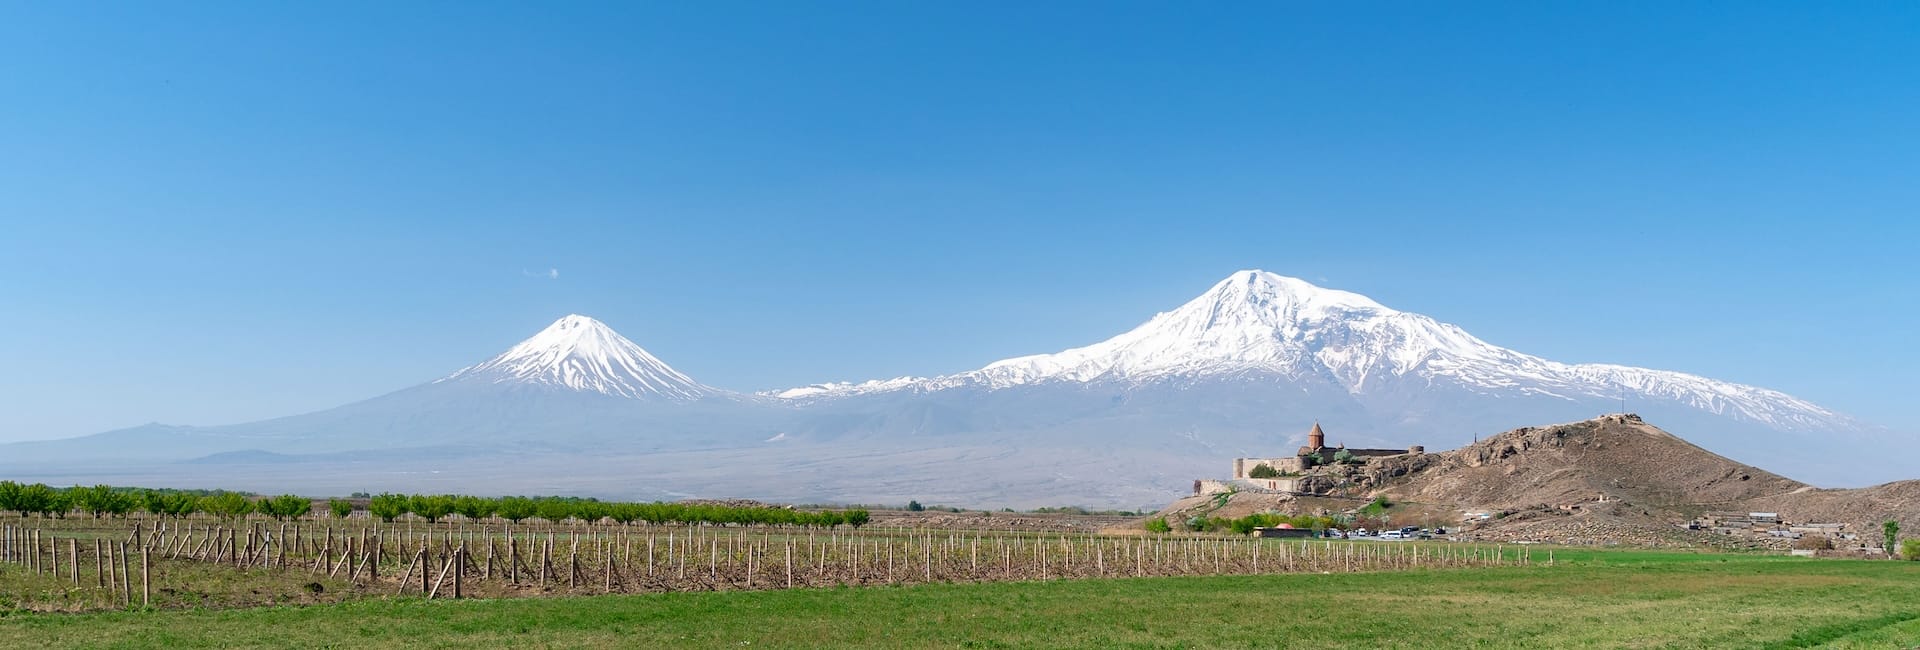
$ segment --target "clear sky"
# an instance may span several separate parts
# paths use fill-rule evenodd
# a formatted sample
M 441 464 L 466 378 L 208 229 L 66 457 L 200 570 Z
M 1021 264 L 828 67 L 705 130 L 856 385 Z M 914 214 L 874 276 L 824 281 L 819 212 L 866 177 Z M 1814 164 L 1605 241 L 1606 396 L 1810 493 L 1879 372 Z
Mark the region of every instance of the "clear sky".
M 0 3 L 0 440 L 70 436 L 147 422 L 221 424 L 321 409 L 430 380 L 495 354 L 568 312 L 596 316 L 697 380 L 738 391 L 950 371 L 1100 341 L 1177 305 L 1238 268 L 1267 268 L 1458 324 L 1489 342 L 1562 361 L 1637 364 L 1776 388 L 1899 430 L 1920 430 L 1913 369 L 1919 367 L 1920 17 L 1920 3 L 1364 3 L 1347 3 L 717 2 L 640 3 Z

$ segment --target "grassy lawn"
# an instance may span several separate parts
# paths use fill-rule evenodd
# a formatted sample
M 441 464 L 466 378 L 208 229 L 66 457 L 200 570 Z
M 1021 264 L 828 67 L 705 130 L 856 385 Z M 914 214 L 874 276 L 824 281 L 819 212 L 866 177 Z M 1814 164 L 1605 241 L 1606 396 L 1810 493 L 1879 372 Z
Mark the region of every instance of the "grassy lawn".
M 1561 549 L 1558 566 L 1355 574 L 1101 580 L 876 588 L 468 601 L 377 599 L 303 607 L 80 614 L 11 614 L 0 618 L 0 647 L 606 647 L 610 646 L 791 647 L 1433 647 L 1538 648 L 1547 647 L 1738 648 L 1797 647 L 1900 648 L 1920 645 L 1920 563 L 1796 559 L 1784 557 Z

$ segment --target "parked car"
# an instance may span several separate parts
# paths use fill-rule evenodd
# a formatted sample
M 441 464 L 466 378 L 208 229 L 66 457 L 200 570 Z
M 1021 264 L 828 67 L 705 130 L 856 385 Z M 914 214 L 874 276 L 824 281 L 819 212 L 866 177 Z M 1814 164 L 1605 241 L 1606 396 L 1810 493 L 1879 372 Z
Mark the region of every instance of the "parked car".
M 1352 534 L 1359 537 L 1366 537 L 1371 535 L 1369 529 L 1363 528 L 1359 528 L 1354 530 Z
M 1405 534 L 1400 531 L 1387 531 L 1380 533 L 1379 538 L 1384 540 L 1389 539 L 1393 539 L 1397 540 L 1406 538 Z

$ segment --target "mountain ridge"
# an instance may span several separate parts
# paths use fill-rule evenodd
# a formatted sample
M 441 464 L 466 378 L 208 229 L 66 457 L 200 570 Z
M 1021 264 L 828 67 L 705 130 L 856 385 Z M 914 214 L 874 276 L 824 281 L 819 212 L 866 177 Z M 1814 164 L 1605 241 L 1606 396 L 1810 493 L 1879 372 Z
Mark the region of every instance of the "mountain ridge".
M 821 400 L 898 391 L 930 392 L 962 387 L 997 389 L 1047 382 L 1124 383 L 1169 378 L 1266 373 L 1294 380 L 1325 379 L 1353 394 L 1364 394 L 1371 385 L 1411 376 L 1447 380 L 1480 392 L 1523 392 L 1570 400 L 1566 393 L 1609 400 L 1632 394 L 1681 401 L 1718 415 L 1732 415 L 1778 427 L 1824 430 L 1857 426 L 1849 417 L 1778 391 L 1679 372 L 1600 363 L 1567 364 L 1488 344 L 1454 325 L 1419 314 L 1392 309 L 1357 293 L 1318 287 L 1306 281 L 1259 270 L 1241 270 L 1174 310 L 1159 313 L 1138 327 L 1101 342 L 1056 353 L 1013 357 L 953 375 L 820 384 L 760 393 L 790 399 Z

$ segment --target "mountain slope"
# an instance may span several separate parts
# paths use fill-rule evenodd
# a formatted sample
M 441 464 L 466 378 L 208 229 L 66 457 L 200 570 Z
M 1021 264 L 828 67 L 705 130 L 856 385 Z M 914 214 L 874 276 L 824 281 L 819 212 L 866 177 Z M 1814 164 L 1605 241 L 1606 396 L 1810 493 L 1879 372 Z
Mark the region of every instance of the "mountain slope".
M 2 456 L 19 461 L 103 460 L 168 462 L 234 453 L 329 454 L 366 450 L 424 449 L 459 450 L 463 453 L 581 453 L 610 450 L 635 451 L 724 447 L 745 444 L 773 435 L 785 410 L 768 406 L 765 401 L 706 386 L 675 370 L 596 319 L 570 314 L 497 356 L 436 381 L 321 411 L 241 424 L 214 426 L 144 426 L 71 439 L 12 444 Z

